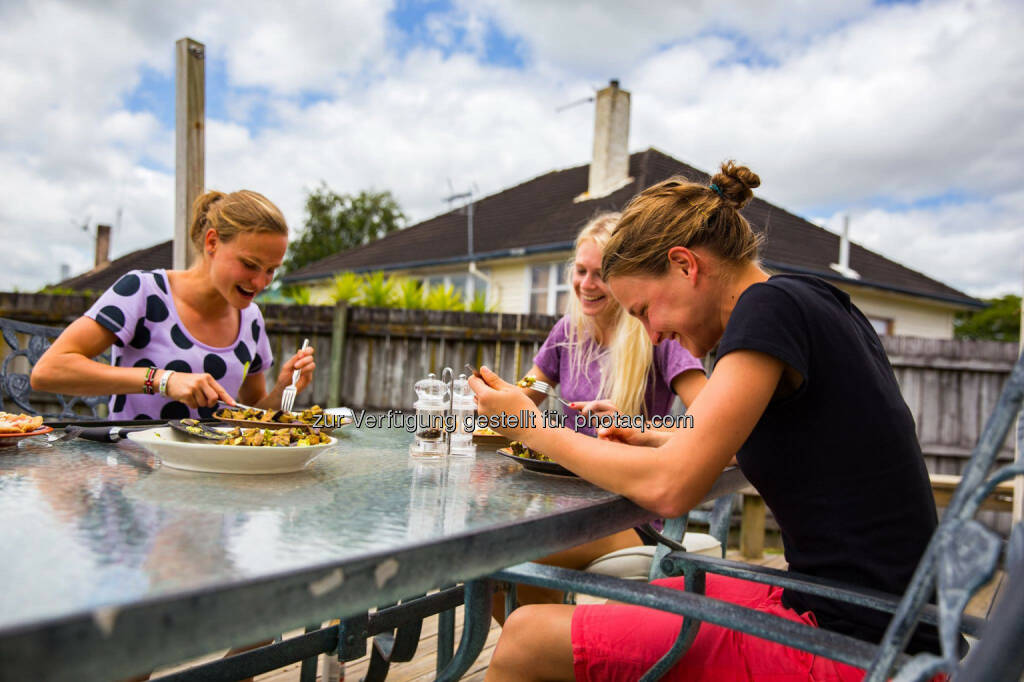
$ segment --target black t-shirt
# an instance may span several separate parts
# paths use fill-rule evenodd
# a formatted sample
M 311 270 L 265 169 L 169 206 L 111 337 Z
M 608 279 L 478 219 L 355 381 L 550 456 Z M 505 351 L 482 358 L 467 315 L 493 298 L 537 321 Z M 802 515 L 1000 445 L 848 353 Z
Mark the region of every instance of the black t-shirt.
M 903 398 L 885 352 L 873 328 L 846 293 L 814 277 L 778 275 L 748 288 L 738 299 L 719 345 L 718 358 L 737 350 L 756 350 L 780 359 L 803 378 L 798 388 L 786 397 L 773 399 L 736 456 L 742 472 L 760 493 L 779 524 L 787 560 L 792 571 L 841 581 L 902 595 L 938 522 L 930 483 L 916 436 L 913 418 Z M 786 589 L 782 603 L 798 612 L 811 610 L 822 627 L 870 641 L 879 641 L 892 615 Z M 935 628 L 920 627 L 908 650 L 938 650 Z

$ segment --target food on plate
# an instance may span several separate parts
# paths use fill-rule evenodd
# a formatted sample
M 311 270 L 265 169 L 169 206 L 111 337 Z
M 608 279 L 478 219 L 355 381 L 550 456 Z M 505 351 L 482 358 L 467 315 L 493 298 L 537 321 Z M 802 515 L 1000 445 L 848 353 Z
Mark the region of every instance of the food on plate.
M 30 416 L 24 413 L 16 414 L 4 412 L 0 412 L 0 434 L 8 434 L 27 433 L 35 431 L 41 428 L 43 424 L 43 416 Z
M 329 436 L 305 429 L 306 428 L 294 428 L 271 429 L 249 428 L 236 428 L 226 432 L 227 438 L 216 443 L 222 445 L 263 446 L 283 447 L 325 444 L 330 442 Z
M 511 441 L 509 447 L 513 454 L 519 457 L 523 457 L 540 461 L 552 462 L 553 460 L 547 456 L 532 450 L 519 441 Z
M 527 375 L 518 381 L 516 385 L 523 388 L 528 388 L 532 387 L 537 380 L 537 378 L 531 375 Z
M 483 427 L 481 428 L 476 428 L 473 433 L 480 436 L 496 436 L 500 437 L 502 435 L 494 430 L 488 427 Z
M 215 418 L 224 420 L 251 421 L 274 423 L 301 423 L 316 427 L 323 426 L 324 418 L 323 409 L 318 404 L 299 413 L 279 410 L 268 410 L 256 408 L 223 408 L 214 413 Z

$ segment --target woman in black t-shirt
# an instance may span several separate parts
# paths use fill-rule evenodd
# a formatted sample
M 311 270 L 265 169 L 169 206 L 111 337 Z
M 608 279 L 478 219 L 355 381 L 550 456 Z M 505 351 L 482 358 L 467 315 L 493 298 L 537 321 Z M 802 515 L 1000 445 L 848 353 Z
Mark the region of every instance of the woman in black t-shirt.
M 630 203 L 603 254 L 602 273 L 619 304 L 643 323 L 654 343 L 678 343 L 699 358 L 717 346 L 717 364 L 706 386 L 688 410 L 694 426 L 674 433 L 608 429 L 600 442 L 560 429 L 517 429 L 504 432 L 595 483 L 665 517 L 680 516 L 698 503 L 734 455 L 743 472 L 761 493 L 780 525 L 788 563 L 795 571 L 894 593 L 903 592 L 936 524 L 934 505 L 913 422 L 876 333 L 845 293 L 814 277 L 770 276 L 757 263 L 758 239 L 739 212 L 761 181 L 750 169 L 728 162 L 706 187 L 675 178 L 646 189 Z M 519 608 L 506 623 L 488 671 L 488 680 L 536 679 L 635 680 L 671 647 L 682 620 L 677 616 L 626 605 L 577 606 L 547 605 Z M 704 623 L 689 651 L 664 680 L 763 679 L 860 680 L 862 670 L 750 636 Z M 877 642 L 887 625 L 888 615 L 778 588 L 708 574 L 706 594 L 791 620 Z M 481 414 L 518 413 L 535 407 L 516 389 L 485 368 L 472 381 Z M 934 630 L 920 629 L 910 649 L 935 648 Z M 681 590 L 682 577 L 658 582 Z

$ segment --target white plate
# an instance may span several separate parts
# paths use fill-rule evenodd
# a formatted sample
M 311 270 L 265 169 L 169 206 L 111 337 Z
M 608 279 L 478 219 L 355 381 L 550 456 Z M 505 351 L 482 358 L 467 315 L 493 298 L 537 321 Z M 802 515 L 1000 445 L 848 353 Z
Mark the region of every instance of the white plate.
M 168 427 L 161 427 L 129 433 L 128 438 L 158 456 L 164 465 L 175 468 L 202 472 L 244 474 L 269 474 L 299 471 L 306 467 L 312 460 L 337 443 L 337 439 L 331 437 L 329 443 L 316 445 L 287 447 L 225 445 L 196 441 Z

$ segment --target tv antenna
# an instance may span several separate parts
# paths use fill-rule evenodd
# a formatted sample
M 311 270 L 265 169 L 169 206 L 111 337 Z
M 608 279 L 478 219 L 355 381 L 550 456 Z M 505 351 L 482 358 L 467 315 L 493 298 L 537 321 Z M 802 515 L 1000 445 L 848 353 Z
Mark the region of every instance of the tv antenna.
M 475 182 L 466 192 L 456 193 L 449 177 L 448 181 L 449 191 L 449 195 L 441 199 L 449 204 L 449 213 L 454 202 L 461 199 L 466 199 L 467 201 L 463 207 L 467 216 L 467 252 L 471 262 L 473 259 L 473 219 L 474 207 L 473 196 L 476 189 Z
M 595 101 L 595 96 L 591 96 L 582 98 L 569 103 L 555 108 L 555 113 L 560 113 L 563 111 L 579 105 L 586 103 Z
M 80 230 L 84 232 L 88 232 L 91 222 L 91 215 L 87 215 L 84 220 L 80 222 L 72 217 L 69 221 L 72 225 L 80 226 Z

